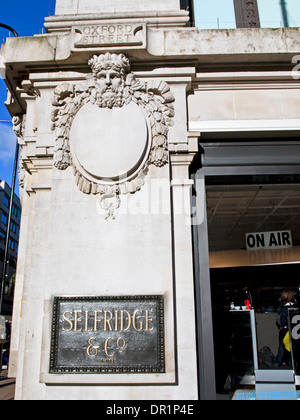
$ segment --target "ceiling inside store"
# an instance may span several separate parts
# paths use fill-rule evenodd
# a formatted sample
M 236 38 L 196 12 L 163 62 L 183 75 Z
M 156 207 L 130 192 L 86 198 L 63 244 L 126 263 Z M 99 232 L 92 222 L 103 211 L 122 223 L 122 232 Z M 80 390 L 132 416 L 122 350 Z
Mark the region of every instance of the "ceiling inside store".
M 285 185 L 247 185 L 207 186 L 207 201 L 209 241 L 210 251 L 222 251 L 229 250 L 246 249 L 246 242 L 245 235 L 248 233 L 291 230 L 293 239 L 294 246 L 300 246 L 300 184 L 287 184 Z

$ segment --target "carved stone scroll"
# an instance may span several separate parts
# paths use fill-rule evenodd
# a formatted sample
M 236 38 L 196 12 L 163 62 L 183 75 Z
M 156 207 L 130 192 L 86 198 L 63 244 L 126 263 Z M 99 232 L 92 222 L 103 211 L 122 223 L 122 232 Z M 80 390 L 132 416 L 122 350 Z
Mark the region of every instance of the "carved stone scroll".
M 25 123 L 26 119 L 25 115 L 17 115 L 13 117 L 12 121 L 13 125 L 13 129 L 15 133 L 18 140 L 18 143 L 20 147 L 19 165 L 18 172 L 18 181 L 20 188 L 24 188 L 25 179 L 26 175 L 26 172 L 29 172 L 27 167 L 24 161 L 24 152 L 23 137 L 25 129 Z

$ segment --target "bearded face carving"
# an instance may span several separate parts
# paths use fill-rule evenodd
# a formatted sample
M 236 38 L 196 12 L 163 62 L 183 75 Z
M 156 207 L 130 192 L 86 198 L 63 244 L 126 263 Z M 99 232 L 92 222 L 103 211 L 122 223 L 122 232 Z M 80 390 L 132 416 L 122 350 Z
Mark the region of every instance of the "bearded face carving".
M 92 78 L 96 87 L 95 98 L 95 102 L 97 106 L 106 108 L 121 107 L 124 105 L 125 101 L 124 97 L 125 79 L 130 69 L 129 60 L 122 54 L 119 55 L 107 53 L 107 55 L 95 56 L 88 62 L 92 69 Z
M 124 81 L 119 73 L 112 69 L 105 70 L 101 70 L 97 75 L 97 83 L 99 94 L 97 97 L 96 104 L 100 107 L 106 107 L 110 108 L 115 107 L 120 107 L 124 105 L 123 95 L 124 85 Z

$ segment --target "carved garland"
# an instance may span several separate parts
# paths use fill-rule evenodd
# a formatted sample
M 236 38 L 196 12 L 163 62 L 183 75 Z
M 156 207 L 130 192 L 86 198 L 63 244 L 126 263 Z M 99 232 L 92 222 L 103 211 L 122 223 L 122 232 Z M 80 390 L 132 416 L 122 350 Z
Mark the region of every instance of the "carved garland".
M 23 137 L 25 129 L 25 122 L 26 118 L 25 115 L 17 115 L 13 117 L 12 121 L 13 125 L 13 129 L 15 133 L 19 143 L 20 147 L 19 168 L 18 169 L 18 181 L 20 188 L 24 188 L 25 184 L 26 171 L 27 172 L 29 173 L 29 171 L 25 164 L 24 159 L 24 146 L 22 145 L 23 141 Z
M 257 23 L 258 18 L 257 13 L 257 4 L 255 4 L 253 0 L 246 0 L 246 13 L 249 25 L 249 27 L 254 28 L 258 26 Z
M 64 170 L 73 165 L 77 184 L 80 190 L 87 194 L 101 194 L 100 205 L 106 212 L 106 218 L 110 217 L 114 218 L 115 211 L 120 205 L 120 194 L 133 193 L 141 189 L 144 184 L 149 165 L 153 164 L 158 167 L 164 166 L 168 161 L 168 148 L 167 139 L 169 127 L 174 116 L 174 98 L 166 82 L 158 80 L 154 80 L 144 84 L 140 82 L 130 70 L 130 64 L 128 58 L 123 54 L 118 55 L 107 53 L 108 54 L 93 57 L 89 62 L 93 72 L 86 77 L 86 81 L 76 86 L 68 83 L 60 85 L 55 89 L 52 103 L 54 107 L 52 114 L 52 128 L 56 133 L 56 139 L 54 153 L 54 164 L 57 169 Z M 147 161 L 135 177 L 124 182 L 120 180 L 113 185 L 108 185 L 104 183 L 91 181 L 82 175 L 72 160 L 70 145 L 70 133 L 73 121 L 77 113 L 85 104 L 89 103 L 108 108 L 117 107 L 128 105 L 132 101 L 144 109 L 150 123 L 152 140 L 150 153 Z M 111 97 L 103 92 L 103 88 L 99 84 L 100 73 L 112 68 L 117 72 L 122 84 L 119 94 Z

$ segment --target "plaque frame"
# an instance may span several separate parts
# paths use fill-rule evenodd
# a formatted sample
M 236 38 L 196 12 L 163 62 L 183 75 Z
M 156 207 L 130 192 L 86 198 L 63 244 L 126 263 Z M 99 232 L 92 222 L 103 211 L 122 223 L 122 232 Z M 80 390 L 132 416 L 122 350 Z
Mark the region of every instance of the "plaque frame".
M 164 327 L 165 323 L 164 316 L 164 295 L 141 295 L 137 296 L 55 296 L 53 299 L 53 307 L 51 333 L 50 365 L 49 374 L 159 374 L 166 373 L 165 368 L 165 334 Z M 61 365 L 58 363 L 59 341 L 59 329 L 60 303 L 71 303 L 87 303 L 116 303 L 120 302 L 141 303 L 156 303 L 156 318 L 157 322 L 156 333 L 156 344 L 157 348 L 156 352 L 157 360 L 157 364 L 150 364 L 144 363 L 133 366 L 96 366 L 95 364 L 80 366 Z

